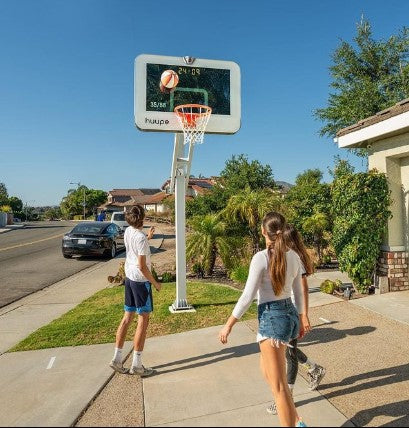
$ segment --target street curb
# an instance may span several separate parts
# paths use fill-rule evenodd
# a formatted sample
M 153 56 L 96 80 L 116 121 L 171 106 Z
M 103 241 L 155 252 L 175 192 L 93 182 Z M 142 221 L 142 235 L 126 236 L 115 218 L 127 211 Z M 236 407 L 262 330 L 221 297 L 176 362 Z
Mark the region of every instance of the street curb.
M 7 225 L 10 227 L 1 228 L 0 230 L 0 234 L 2 233 L 6 233 L 12 231 L 12 230 L 16 230 L 26 228 L 27 225 L 25 224 L 23 225 Z

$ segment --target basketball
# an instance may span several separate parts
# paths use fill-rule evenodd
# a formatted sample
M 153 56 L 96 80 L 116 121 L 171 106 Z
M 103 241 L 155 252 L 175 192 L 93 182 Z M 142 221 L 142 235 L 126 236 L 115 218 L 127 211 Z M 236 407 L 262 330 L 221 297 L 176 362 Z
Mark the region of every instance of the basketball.
M 168 89 L 172 89 L 176 87 L 179 81 L 179 79 L 178 75 L 175 71 L 171 70 L 166 70 L 162 73 L 161 78 L 161 83 L 164 87 Z
M 169 94 L 174 90 L 170 89 L 169 89 L 164 86 L 163 85 L 160 81 L 159 86 L 160 90 L 162 93 Z

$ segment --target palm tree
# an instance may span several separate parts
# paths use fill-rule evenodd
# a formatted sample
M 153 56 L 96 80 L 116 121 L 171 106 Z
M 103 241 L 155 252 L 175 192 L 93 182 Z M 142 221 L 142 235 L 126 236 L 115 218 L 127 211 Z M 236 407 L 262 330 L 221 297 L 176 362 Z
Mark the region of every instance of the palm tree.
M 187 236 L 186 254 L 188 259 L 193 260 L 199 260 L 203 266 L 207 275 L 212 275 L 216 260 L 218 254 L 220 256 L 226 269 L 229 269 L 233 266 L 234 262 L 241 253 L 243 240 L 241 237 L 229 236 L 227 225 L 217 214 L 209 214 L 202 216 L 195 216 L 188 223 L 193 231 Z
M 224 217 L 228 219 L 234 219 L 243 222 L 247 225 L 253 245 L 253 254 L 259 251 L 260 247 L 261 233 L 261 222 L 265 214 L 273 210 L 280 211 L 283 206 L 283 201 L 281 197 L 269 189 L 252 190 L 248 187 L 241 192 L 231 197 L 223 213 Z

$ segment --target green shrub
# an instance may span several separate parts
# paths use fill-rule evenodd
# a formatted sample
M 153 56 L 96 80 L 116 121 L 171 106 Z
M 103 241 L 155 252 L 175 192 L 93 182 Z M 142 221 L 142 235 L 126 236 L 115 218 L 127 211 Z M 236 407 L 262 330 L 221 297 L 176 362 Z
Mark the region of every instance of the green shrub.
M 328 279 L 324 281 L 323 281 L 320 286 L 320 290 L 325 293 L 329 294 L 333 294 L 335 290 L 339 288 L 339 284 L 335 281 L 332 281 Z
M 81 215 L 74 215 L 73 220 L 82 220 L 83 218 L 83 216 Z
M 322 260 L 324 264 L 328 264 L 331 263 L 331 256 L 329 255 L 324 255 Z
M 199 278 L 203 278 L 204 276 L 204 268 L 202 264 L 198 262 L 196 263 L 194 263 L 192 267 L 192 272 Z
M 241 264 L 232 269 L 232 270 L 229 275 L 230 279 L 231 279 L 238 282 L 243 284 L 246 283 L 249 272 L 249 265 L 247 264 Z
M 339 264 L 340 270 L 347 273 L 358 291 L 365 293 L 372 282 L 372 276 L 376 268 L 377 260 L 387 227 L 388 220 L 391 216 L 389 209 L 391 203 L 390 192 L 386 175 L 373 170 L 363 173 L 354 173 L 344 168 L 339 162 L 335 169 L 334 180 L 332 188 L 334 224 L 333 237 L 333 244 Z
M 162 280 L 160 280 L 164 283 L 170 282 L 174 282 L 176 279 L 176 275 L 170 272 L 164 272 L 162 275 Z
M 0 212 L 11 213 L 13 212 L 11 207 L 8 205 L 3 205 L 1 206 L 0 207 Z

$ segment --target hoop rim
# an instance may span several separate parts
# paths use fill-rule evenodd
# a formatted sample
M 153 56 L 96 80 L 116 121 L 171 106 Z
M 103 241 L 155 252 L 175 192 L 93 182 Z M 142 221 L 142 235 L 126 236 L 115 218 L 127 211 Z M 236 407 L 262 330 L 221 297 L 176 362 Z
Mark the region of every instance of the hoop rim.
M 174 108 L 174 112 L 178 115 L 189 114 L 193 114 L 199 116 L 210 114 L 211 114 L 212 110 L 210 106 L 198 104 L 181 104 L 183 105 L 179 105 Z M 206 111 L 194 113 L 192 112 L 186 112 L 180 111 L 184 108 L 194 108 L 203 109 Z

